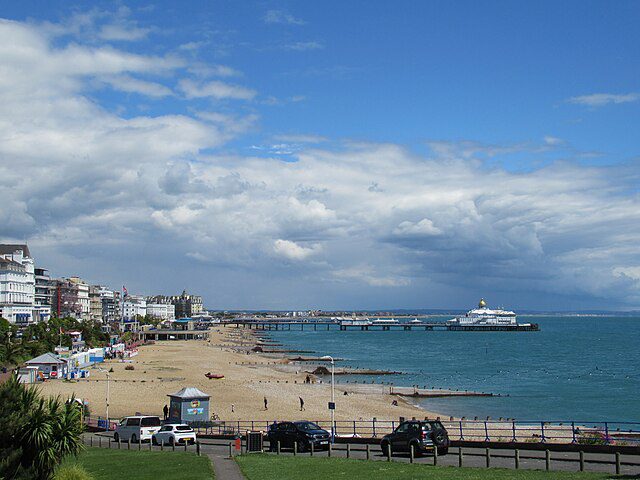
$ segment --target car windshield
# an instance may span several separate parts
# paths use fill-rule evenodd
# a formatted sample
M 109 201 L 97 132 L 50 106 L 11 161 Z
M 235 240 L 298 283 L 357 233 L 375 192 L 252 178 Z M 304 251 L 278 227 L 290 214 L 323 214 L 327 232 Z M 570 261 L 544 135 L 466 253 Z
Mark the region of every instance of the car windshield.
M 312 430 L 320 430 L 321 428 L 316 424 L 312 422 L 296 422 L 296 426 L 301 430 L 307 430 L 305 431 Z
M 175 427 L 176 432 L 177 431 L 190 431 L 191 429 L 192 428 L 187 425 L 179 425 Z
M 159 417 L 143 417 L 141 421 L 141 426 L 144 427 L 154 427 L 159 426 L 161 425 Z

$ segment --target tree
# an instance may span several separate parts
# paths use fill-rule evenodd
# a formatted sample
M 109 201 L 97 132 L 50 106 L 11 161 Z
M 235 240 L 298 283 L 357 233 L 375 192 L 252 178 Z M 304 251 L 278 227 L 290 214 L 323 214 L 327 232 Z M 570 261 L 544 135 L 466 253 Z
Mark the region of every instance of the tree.
M 15 375 L 0 386 L 0 478 L 49 480 L 65 456 L 78 454 L 82 448 L 81 435 L 84 427 L 81 421 L 81 406 L 75 401 L 63 402 L 60 397 L 43 398 L 36 387 L 21 384 Z

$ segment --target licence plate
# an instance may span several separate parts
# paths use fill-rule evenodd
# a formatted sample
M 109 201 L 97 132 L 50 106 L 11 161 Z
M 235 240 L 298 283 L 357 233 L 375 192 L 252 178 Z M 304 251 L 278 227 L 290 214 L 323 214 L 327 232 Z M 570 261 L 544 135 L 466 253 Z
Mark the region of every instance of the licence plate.
M 320 444 L 328 444 L 328 441 L 321 441 Z

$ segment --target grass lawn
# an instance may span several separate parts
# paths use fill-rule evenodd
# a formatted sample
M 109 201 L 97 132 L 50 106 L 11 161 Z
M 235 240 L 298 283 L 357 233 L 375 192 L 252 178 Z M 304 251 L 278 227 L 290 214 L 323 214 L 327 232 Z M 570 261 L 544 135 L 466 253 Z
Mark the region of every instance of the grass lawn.
M 75 463 L 80 465 L 96 480 L 105 480 L 134 478 L 138 480 L 168 480 L 172 479 L 189 480 L 210 480 L 214 478 L 212 467 L 209 460 L 206 456 L 198 457 L 195 453 L 181 452 L 155 452 L 131 450 L 123 450 L 99 448 L 88 448 L 76 458 L 70 457 L 65 463 Z
M 331 458 L 289 457 L 264 454 L 252 454 L 235 457 L 248 480 L 296 480 L 301 479 L 312 480 L 344 478 L 350 480 L 383 480 L 435 479 L 442 480 L 454 479 L 479 480 L 520 479 L 524 480 L 551 479 L 566 480 L 573 479 L 592 480 L 613 478 L 609 475 L 593 473 L 552 472 L 525 470 L 513 470 L 493 468 L 489 469 L 446 467 L 436 467 L 427 465 Z

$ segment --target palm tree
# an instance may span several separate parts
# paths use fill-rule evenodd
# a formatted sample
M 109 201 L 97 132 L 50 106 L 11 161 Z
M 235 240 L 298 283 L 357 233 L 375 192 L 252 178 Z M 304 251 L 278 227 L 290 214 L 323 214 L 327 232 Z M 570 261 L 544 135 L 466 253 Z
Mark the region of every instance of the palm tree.
M 74 399 L 64 404 L 59 396 L 47 399 L 40 397 L 37 387 L 20 384 L 15 376 L 0 386 L 0 454 L 9 461 L 0 462 L 0 478 L 15 478 L 28 476 L 41 480 L 49 480 L 55 469 L 61 462 L 65 456 L 78 454 L 82 448 L 81 436 L 83 429 L 80 412 L 81 407 Z

